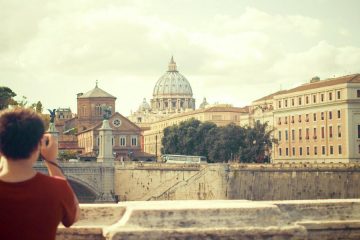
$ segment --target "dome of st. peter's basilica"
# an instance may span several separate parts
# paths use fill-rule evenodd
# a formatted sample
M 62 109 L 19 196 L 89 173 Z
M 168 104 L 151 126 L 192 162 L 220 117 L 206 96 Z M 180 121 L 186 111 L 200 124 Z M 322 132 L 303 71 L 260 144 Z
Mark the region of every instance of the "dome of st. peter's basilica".
M 178 72 L 176 64 L 172 56 L 169 64 L 168 71 L 161 76 L 155 85 L 153 92 L 153 99 L 151 99 L 151 108 L 154 110 L 160 111 L 177 112 L 181 110 L 190 109 L 195 109 L 195 99 L 191 97 L 194 96 L 193 95 L 191 86 L 187 79 L 181 74 Z

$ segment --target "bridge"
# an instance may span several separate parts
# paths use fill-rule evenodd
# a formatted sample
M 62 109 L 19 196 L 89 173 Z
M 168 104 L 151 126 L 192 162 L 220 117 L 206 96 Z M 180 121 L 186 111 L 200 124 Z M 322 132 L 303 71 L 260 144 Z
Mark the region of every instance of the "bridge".
M 61 162 L 59 163 L 63 170 L 65 175 L 73 188 L 81 203 L 106 202 L 115 202 L 114 187 L 115 172 L 114 163 L 102 162 L 103 163 L 95 162 Z M 47 173 L 47 168 L 43 162 L 38 161 L 35 166 L 35 169 L 43 173 Z

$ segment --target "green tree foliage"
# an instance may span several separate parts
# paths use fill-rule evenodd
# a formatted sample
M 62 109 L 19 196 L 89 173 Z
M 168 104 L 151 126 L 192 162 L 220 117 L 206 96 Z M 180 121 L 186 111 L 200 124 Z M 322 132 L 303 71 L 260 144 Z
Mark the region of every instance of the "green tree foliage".
M 12 99 L 17 95 L 9 88 L 7 87 L 0 87 L 0 110 L 8 108 L 8 107 L 10 104 L 14 104 L 17 102 Z
M 268 123 L 262 124 L 257 120 L 253 128 L 247 127 L 244 134 L 246 134 L 244 144 L 240 147 L 239 152 L 241 162 L 256 162 L 260 163 L 269 161 L 269 159 L 265 156 L 265 152 L 269 149 L 271 149 L 273 141 L 271 137 L 272 130 L 268 130 Z
M 60 160 L 64 160 L 75 159 L 77 158 L 77 152 L 75 151 L 67 150 L 63 150 L 65 151 L 60 151 L 58 155 L 58 157 Z
M 43 109 L 43 106 L 41 102 L 39 101 L 38 101 L 35 106 L 35 111 L 38 113 L 42 113 Z
M 253 162 L 266 162 L 265 153 L 266 148 L 271 148 L 272 142 L 270 137 L 271 131 L 267 130 L 268 126 L 259 122 L 256 122 L 254 128 L 246 127 L 246 128 L 231 124 L 221 127 L 217 127 L 214 123 L 206 122 L 201 122 L 194 119 L 179 123 L 181 125 L 174 125 L 164 129 L 164 136 L 162 140 L 163 147 L 162 152 L 164 154 L 170 154 L 193 155 L 206 156 L 209 162 L 226 162 L 230 161 Z

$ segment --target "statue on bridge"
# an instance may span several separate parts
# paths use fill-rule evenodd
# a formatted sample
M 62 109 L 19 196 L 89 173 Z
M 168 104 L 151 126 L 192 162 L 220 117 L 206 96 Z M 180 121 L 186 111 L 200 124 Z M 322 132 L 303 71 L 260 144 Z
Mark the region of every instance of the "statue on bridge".
M 48 109 L 48 110 L 50 114 L 50 123 L 54 123 L 55 119 L 55 118 L 56 114 L 55 116 L 56 109 L 50 110 L 52 109 Z

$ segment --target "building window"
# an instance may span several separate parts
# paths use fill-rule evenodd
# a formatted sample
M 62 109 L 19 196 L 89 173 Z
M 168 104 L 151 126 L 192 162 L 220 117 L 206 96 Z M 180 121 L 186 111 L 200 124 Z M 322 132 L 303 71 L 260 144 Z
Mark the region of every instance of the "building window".
M 278 107 L 281 108 L 281 101 L 278 101 Z
M 279 148 L 279 156 L 282 156 L 282 150 L 283 149 Z
M 306 140 L 310 139 L 309 138 L 309 128 L 306 128 Z
M 302 97 L 299 97 L 298 100 L 298 105 L 302 105 Z
M 337 91 L 337 99 L 341 99 L 341 91 Z
M 313 95 L 313 103 L 316 103 L 316 95 Z
M 316 139 L 317 139 L 317 129 L 315 128 L 313 128 L 313 138 Z
M 97 116 L 101 116 L 101 108 L 100 104 L 97 104 L 95 107 L 95 115 Z
M 288 141 L 288 130 L 285 130 L 285 140 Z
M 360 138 L 360 125 L 358 125 L 358 138 Z
M 138 144 L 138 140 L 137 142 L 138 137 L 136 136 L 131 136 L 131 145 L 133 146 L 137 146 Z
M 322 155 L 325 155 L 326 154 L 326 150 L 325 146 L 322 146 Z
M 306 118 L 305 121 L 308 122 L 309 122 L 309 114 L 306 114 Z
M 317 146 L 315 146 L 314 149 L 314 155 L 317 155 Z
M 288 148 L 286 148 L 286 156 L 290 155 L 289 154 Z
M 287 107 L 288 105 L 288 100 L 286 99 L 284 103 L 284 107 Z
M 299 155 L 302 156 L 302 147 L 300 147 L 299 150 Z
M 357 96 L 359 99 L 360 95 L 360 90 L 357 90 Z
M 329 126 L 329 137 L 332 138 L 333 136 L 333 130 L 332 126 Z
M 337 112 L 337 117 L 340 118 L 341 118 L 341 111 L 339 109 Z
M 332 99 L 332 92 L 329 92 L 329 101 L 333 100 Z
M 324 102 L 324 94 L 321 94 L 321 102 Z
M 324 112 L 321 112 L 321 120 L 324 120 Z
M 306 150 L 306 154 L 309 155 L 310 155 L 310 147 L 307 147 Z
M 325 137 L 325 128 L 323 127 L 321 127 L 321 136 L 323 140 Z
M 298 118 L 298 122 L 301 123 L 301 115 L 299 115 Z
M 309 102 L 309 96 L 306 96 L 305 99 L 307 105 Z
M 329 111 L 329 118 L 331 121 L 332 117 L 332 111 Z
M 120 136 L 120 146 L 126 146 L 126 136 Z
M 284 122 L 286 125 L 288 122 L 288 120 L 286 116 Z
M 295 104 L 294 103 L 294 99 L 291 99 L 291 105 L 294 106 Z
M 302 140 L 302 129 L 299 129 L 299 140 Z
M 342 146 L 340 145 L 338 145 L 338 154 L 341 155 L 342 153 Z
M 86 107 L 84 104 L 82 107 L 82 111 L 80 112 L 82 112 L 82 116 L 86 116 Z
M 293 147 L 292 150 L 292 155 L 295 156 L 296 152 L 295 151 L 295 147 Z
M 338 138 L 341 138 L 341 127 L 342 126 L 338 125 L 338 130 L 337 128 L 338 132 Z
M 333 155 L 333 146 L 330 146 L 330 155 Z
M 291 123 L 294 123 L 294 116 L 291 116 Z
M 293 128 L 291 132 L 291 138 L 293 142 L 295 139 L 295 131 Z
M 278 120 L 278 125 L 281 125 L 281 117 L 279 117 Z
M 313 115 L 313 120 L 314 122 L 317 121 L 317 114 L 315 112 Z
M 282 135 L 281 136 L 281 131 L 278 131 L 278 141 L 281 141 Z

